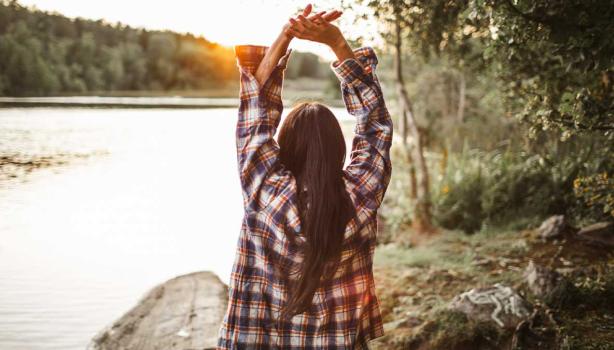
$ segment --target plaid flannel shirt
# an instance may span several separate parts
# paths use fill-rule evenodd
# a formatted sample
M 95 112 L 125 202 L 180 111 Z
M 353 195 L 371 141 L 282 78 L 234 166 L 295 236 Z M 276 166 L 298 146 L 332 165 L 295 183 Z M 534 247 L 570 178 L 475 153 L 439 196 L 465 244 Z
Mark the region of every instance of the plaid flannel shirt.
M 343 97 L 348 112 L 357 118 L 349 165 L 343 171 L 346 189 L 356 209 L 356 217 L 347 224 L 339 267 L 331 281 L 316 291 L 309 311 L 294 316 L 289 320 L 278 325 L 276 321 L 287 298 L 287 290 L 282 273 L 302 263 L 301 251 L 286 236 L 295 235 L 301 241 L 297 196 L 297 184 L 292 174 L 281 165 L 278 158 L 279 147 L 274 137 L 282 112 L 281 92 L 284 72 L 291 49 L 282 57 L 269 79 L 260 87 L 254 74 L 268 47 L 247 45 L 235 47 L 240 71 L 240 103 L 236 133 L 239 175 L 242 186 L 245 212 L 229 287 L 229 303 L 219 334 L 218 349 L 364 349 L 368 340 L 384 335 L 378 302 L 376 298 L 372 270 L 373 253 L 376 241 L 376 214 L 390 180 L 391 166 L 389 153 L 392 137 L 392 122 L 385 105 L 379 82 L 374 72 L 378 61 L 372 48 L 365 47 L 354 50 L 356 58 L 332 63 L 331 67 L 341 82 Z

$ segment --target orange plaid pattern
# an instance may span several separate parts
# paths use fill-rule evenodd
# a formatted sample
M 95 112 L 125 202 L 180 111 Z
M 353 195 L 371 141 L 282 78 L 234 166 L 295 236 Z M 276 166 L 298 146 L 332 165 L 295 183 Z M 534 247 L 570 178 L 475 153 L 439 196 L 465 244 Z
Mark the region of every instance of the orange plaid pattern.
M 382 321 L 375 292 L 372 270 L 373 256 L 376 240 L 376 215 L 390 180 L 391 171 L 390 152 L 392 137 L 392 124 L 375 71 L 378 60 L 372 48 L 365 47 L 354 50 L 356 58 L 332 63 L 331 67 L 339 79 L 346 108 L 357 119 L 349 164 L 344 170 L 343 175 L 347 191 L 356 208 L 356 217 L 349 222 L 346 228 L 339 268 L 331 280 L 316 291 L 310 310 L 278 325 L 276 321 L 287 298 L 287 288 L 281 275 L 302 263 L 301 252 L 286 236 L 296 234 L 301 241 L 297 197 L 297 185 L 293 176 L 279 161 L 279 147 L 274 137 L 283 109 L 281 96 L 284 72 L 291 50 L 282 57 L 269 79 L 260 87 L 253 75 L 266 52 L 267 46 L 235 46 L 240 72 L 240 102 L 236 132 L 238 167 L 242 187 L 245 212 L 230 283 L 228 308 L 219 332 L 218 349 L 365 349 L 369 340 L 383 335 Z

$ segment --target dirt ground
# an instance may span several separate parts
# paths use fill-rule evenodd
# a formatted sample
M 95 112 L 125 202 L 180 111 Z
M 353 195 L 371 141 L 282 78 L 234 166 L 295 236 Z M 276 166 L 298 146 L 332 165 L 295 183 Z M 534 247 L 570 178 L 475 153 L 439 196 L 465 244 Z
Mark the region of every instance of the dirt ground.
M 604 247 L 589 245 L 572 236 L 556 241 L 542 241 L 535 232 L 528 230 L 519 232 L 465 234 L 454 232 L 443 232 L 417 247 L 406 247 L 393 243 L 381 245 L 376 249 L 375 266 L 376 287 L 385 324 L 386 335 L 371 344 L 374 349 L 592 349 L 614 349 L 614 256 L 611 250 Z M 515 329 L 502 329 L 493 322 L 473 322 L 462 313 L 449 310 L 447 306 L 454 296 L 474 288 L 493 286 L 496 282 L 510 286 L 533 305 L 533 313 L 529 319 Z M 561 286 L 543 301 L 529 292 L 523 274 L 530 261 L 558 272 L 564 278 Z M 412 234 L 407 231 L 398 234 Z

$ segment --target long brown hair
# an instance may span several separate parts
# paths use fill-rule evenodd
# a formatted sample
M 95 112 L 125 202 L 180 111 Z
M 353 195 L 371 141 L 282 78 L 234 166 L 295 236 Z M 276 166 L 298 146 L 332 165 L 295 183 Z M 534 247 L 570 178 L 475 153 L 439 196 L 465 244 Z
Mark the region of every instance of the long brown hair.
M 289 285 L 289 296 L 280 316 L 282 320 L 299 313 L 308 311 L 315 293 L 321 284 L 331 279 L 337 268 L 341 253 L 345 228 L 350 219 L 355 215 L 355 210 L 345 188 L 342 174 L 346 153 L 346 146 L 341 128 L 332 111 L 322 104 L 311 102 L 304 102 L 294 107 L 284 121 L 279 133 L 278 140 L 280 148 L 280 161 L 295 177 L 298 188 L 298 198 L 301 221 L 301 233 L 305 238 L 306 243 L 302 246 L 303 260 L 296 279 Z

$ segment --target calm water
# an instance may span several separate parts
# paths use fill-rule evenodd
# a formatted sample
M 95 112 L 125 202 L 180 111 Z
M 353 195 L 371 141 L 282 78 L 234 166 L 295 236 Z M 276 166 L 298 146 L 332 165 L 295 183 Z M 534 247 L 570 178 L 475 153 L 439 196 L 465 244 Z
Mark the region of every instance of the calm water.
M 242 215 L 242 201 L 236 170 L 234 140 L 236 109 L 99 109 L 77 108 L 0 108 L 0 156 L 18 152 L 31 155 L 78 154 L 96 154 L 66 166 L 39 170 L 26 177 L 0 183 L 0 350 L 23 349 L 84 349 L 92 336 L 132 307 L 149 288 L 179 274 L 202 270 L 213 270 L 225 283 L 229 277 Z M 333 110 L 343 120 L 352 120 L 342 109 Z

